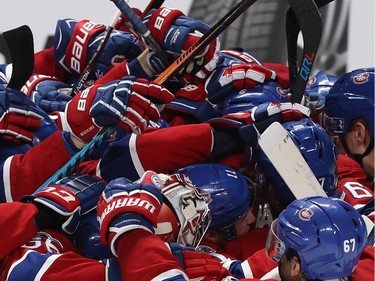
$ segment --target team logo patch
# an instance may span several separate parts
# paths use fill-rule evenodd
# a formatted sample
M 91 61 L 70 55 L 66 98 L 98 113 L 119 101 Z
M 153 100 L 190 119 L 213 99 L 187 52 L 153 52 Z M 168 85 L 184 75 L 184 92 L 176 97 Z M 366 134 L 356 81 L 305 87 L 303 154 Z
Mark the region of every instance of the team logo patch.
M 285 97 L 288 95 L 283 91 L 284 90 L 280 87 L 276 87 L 276 91 L 278 92 L 280 96 Z
M 299 211 L 299 215 L 300 219 L 305 221 L 309 221 L 314 214 L 314 213 L 311 209 L 307 208 L 305 208 Z
M 310 78 L 307 83 L 306 86 L 307 87 L 309 87 L 316 82 L 316 77 L 315 76 L 311 78 Z
M 161 188 L 162 185 L 161 182 L 160 178 L 156 175 L 152 175 L 151 177 L 151 181 L 156 187 Z
M 353 77 L 353 82 L 356 84 L 363 84 L 369 81 L 369 73 L 365 72 L 363 73 L 357 74 L 357 75 Z

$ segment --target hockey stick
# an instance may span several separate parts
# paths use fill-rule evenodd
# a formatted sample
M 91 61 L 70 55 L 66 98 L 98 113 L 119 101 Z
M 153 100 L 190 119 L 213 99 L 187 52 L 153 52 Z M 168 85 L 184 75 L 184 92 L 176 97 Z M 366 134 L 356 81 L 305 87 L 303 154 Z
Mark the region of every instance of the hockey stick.
M 116 128 L 103 128 L 97 135 L 78 152 L 62 167 L 40 187 L 32 194 L 39 192 L 43 188 L 67 175 L 68 171 L 73 170 L 77 165 L 83 161 L 85 157 L 91 153 L 92 149 L 100 145 Z M 200 45 L 194 44 L 196 47 L 194 48 L 204 48 L 244 11 L 252 4 L 256 2 L 256 0 L 242 0 L 239 5 L 238 5 L 214 26 L 207 34 L 211 32 L 215 34 L 212 36 L 202 36 L 205 38 Z M 172 71 L 164 72 L 160 75 L 162 82 L 158 82 L 161 84 L 170 78 L 184 66 L 179 64 L 181 63 L 175 62 L 179 60 L 178 58 L 173 64 L 174 65 Z M 186 63 L 195 56 L 196 53 L 193 48 L 189 48 L 190 52 L 188 54 L 184 53 L 184 54 L 180 56 L 184 56 L 183 63 Z
M 37 189 L 33 192 L 33 196 L 34 195 L 44 188 L 50 184 L 55 182 L 65 177 L 70 173 L 74 171 L 74 169 L 90 155 L 93 151 L 95 149 L 101 145 L 113 132 L 117 128 L 113 127 L 114 128 L 104 128 L 97 134 L 91 139 L 91 141 L 86 144 L 82 149 L 69 159 L 69 161 L 64 165 L 52 176 L 47 180 Z
M 299 199 L 311 196 L 327 196 L 299 150 L 287 132 L 280 123 L 274 121 L 260 136 L 258 142 L 259 146 L 264 152 L 296 198 Z
M 11 56 L 12 64 L 12 73 L 11 78 L 8 84 L 8 87 L 19 90 L 23 86 L 33 73 L 34 65 L 34 44 L 33 35 L 31 30 L 29 26 L 24 25 L 14 29 L 3 32 L 2 35 L 8 47 Z
M 105 34 L 98 46 L 97 49 L 82 73 L 79 78 L 77 82 L 73 85 L 71 96 L 73 97 L 82 90 L 83 87 L 85 82 L 95 66 L 109 39 L 116 23 L 121 15 L 121 14 L 122 13 L 118 12 L 115 17 L 111 25 L 107 27 Z
M 141 15 L 140 18 L 143 18 L 150 10 L 160 8 L 163 3 L 164 3 L 164 0 L 152 0 L 145 9 Z
M 291 10 L 287 12 L 286 30 L 287 32 L 288 62 L 290 70 L 291 89 L 292 97 L 292 102 L 301 103 L 304 92 L 315 60 L 321 37 L 323 28 L 321 15 L 318 8 L 313 0 L 288 0 L 291 7 Z M 297 66 L 297 41 L 299 30 L 298 25 L 303 35 L 303 43 L 304 41 L 302 60 L 301 59 L 299 70 Z M 297 26 L 295 25 L 296 21 L 298 24 Z
M 176 74 L 185 66 L 200 52 L 214 40 L 218 36 L 232 23 L 248 8 L 258 0 L 242 0 L 233 8 L 206 33 L 195 43 L 192 45 L 161 73 L 155 80 L 155 82 L 162 84 Z
M 146 45 L 148 46 L 157 53 L 159 57 L 165 65 L 169 65 L 170 61 L 167 56 L 167 52 L 163 51 L 160 45 L 156 40 L 143 22 L 138 16 L 124 0 L 110 0 L 115 4 L 122 14 L 126 16 L 128 20 L 132 25 L 135 31 L 138 35 L 144 39 Z

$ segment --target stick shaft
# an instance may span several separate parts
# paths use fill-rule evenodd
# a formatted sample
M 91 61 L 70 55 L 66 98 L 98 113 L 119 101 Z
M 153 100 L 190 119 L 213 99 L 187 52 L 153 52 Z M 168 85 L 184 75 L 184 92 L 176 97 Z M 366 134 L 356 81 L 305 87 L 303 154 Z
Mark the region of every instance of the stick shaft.
M 118 12 L 115 17 L 111 25 L 107 27 L 105 34 L 98 46 L 96 51 L 80 76 L 78 80 L 74 85 L 72 89 L 72 94 L 70 95 L 74 96 L 82 90 L 87 79 L 90 74 L 95 66 L 109 39 L 112 32 L 117 21 L 121 15 L 121 14 L 122 13 Z
M 288 1 L 297 20 L 303 36 L 303 42 L 304 42 L 302 59 L 298 71 L 296 68 L 296 47 L 288 51 L 288 58 L 291 69 L 291 85 L 292 101 L 299 103 L 301 102 L 305 89 L 307 83 L 310 76 L 319 46 L 323 28 L 321 15 L 318 8 L 313 0 L 290 0 Z M 291 32 L 293 33 L 287 38 L 287 42 L 290 41 L 287 48 L 292 48 L 290 44 L 296 45 L 298 33 L 298 27 L 291 29 L 289 24 L 289 31 L 287 27 L 287 34 Z
M 165 51 L 163 51 L 160 45 L 152 35 L 148 28 L 138 16 L 124 0 L 111 0 L 118 8 L 122 14 L 126 16 L 128 20 L 132 25 L 136 33 L 143 37 L 145 41 L 146 45 L 156 52 L 162 61 L 165 65 L 169 65 L 169 60 Z
M 194 44 L 189 48 L 178 58 L 163 71 L 154 81 L 161 84 L 175 75 L 189 62 L 201 51 L 213 41 L 217 37 L 232 23 L 250 6 L 258 0 L 242 0 L 220 20 L 206 33 Z

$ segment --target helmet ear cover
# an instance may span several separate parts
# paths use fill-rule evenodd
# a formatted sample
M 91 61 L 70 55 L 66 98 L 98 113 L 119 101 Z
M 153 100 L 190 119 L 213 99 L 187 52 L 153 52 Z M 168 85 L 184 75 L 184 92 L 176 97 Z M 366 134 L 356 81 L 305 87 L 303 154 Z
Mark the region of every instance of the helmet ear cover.
M 329 91 L 326 97 L 324 118 L 322 118 L 322 126 L 336 135 L 345 134 L 348 132 L 353 120 L 360 118 L 363 118 L 366 122 L 372 136 L 374 136 L 374 94 L 375 72 L 374 68 L 363 69 L 359 69 L 346 73 L 338 79 Z

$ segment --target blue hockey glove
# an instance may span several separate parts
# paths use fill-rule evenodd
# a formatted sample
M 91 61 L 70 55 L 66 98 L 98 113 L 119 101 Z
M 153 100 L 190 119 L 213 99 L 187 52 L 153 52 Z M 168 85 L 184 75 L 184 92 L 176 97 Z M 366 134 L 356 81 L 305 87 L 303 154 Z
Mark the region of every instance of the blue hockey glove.
M 81 215 L 83 215 L 95 209 L 101 193 L 105 189 L 105 184 L 103 181 L 88 175 L 80 174 L 74 174 L 44 188 L 33 196 L 26 196 L 21 200 L 24 202 L 31 202 L 42 208 L 44 210 L 49 209 L 50 212 L 57 214 L 58 222 L 37 221 L 38 226 L 44 226 L 55 225 L 60 228 L 65 232 L 69 234 L 74 233 L 79 224 Z
M 56 79 L 52 77 L 44 75 L 32 75 L 29 79 L 25 85 L 21 90 L 27 94 L 35 104 L 49 114 L 55 111 L 64 111 L 67 103 L 69 101 L 73 98 L 69 95 L 71 94 L 71 86 Z
M 245 62 L 229 55 L 226 53 L 220 53 L 219 64 L 205 82 L 205 87 L 210 101 L 214 103 L 219 103 L 229 94 L 237 90 L 248 89 L 265 82 L 267 80 L 276 80 L 276 72 L 255 62 Z

